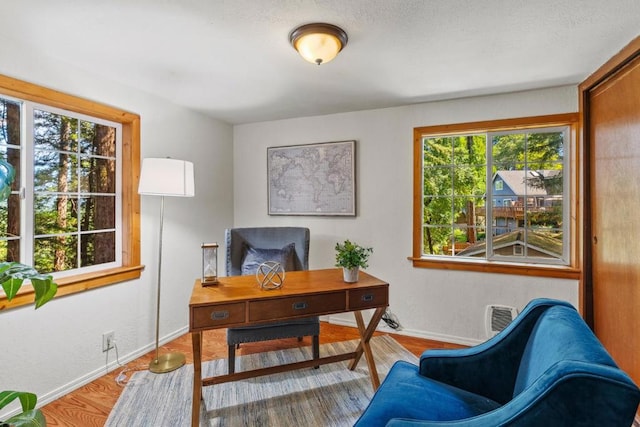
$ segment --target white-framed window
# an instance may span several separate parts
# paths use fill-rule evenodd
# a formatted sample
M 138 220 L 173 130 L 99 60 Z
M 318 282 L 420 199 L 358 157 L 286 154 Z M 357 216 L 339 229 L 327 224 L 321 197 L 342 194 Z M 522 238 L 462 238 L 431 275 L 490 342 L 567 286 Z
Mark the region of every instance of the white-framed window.
M 105 286 L 137 279 L 144 267 L 140 262 L 140 198 L 137 191 L 140 168 L 140 116 L 125 110 L 9 77 L 0 75 L 0 99 L 4 108 L 0 113 L 0 184 L 5 163 L 11 164 L 16 173 L 15 181 L 0 198 L 0 260 L 15 260 L 32 265 L 46 273 L 51 271 L 58 286 L 58 295 L 69 295 Z M 0 290 L 0 311 L 33 303 L 34 289 L 26 284 L 10 302 Z
M 121 170 L 122 124 L 25 100 L 0 95 L 0 157 L 14 168 L 16 175 L 9 197 L 0 201 L 0 261 L 15 261 L 34 266 L 40 273 L 52 273 L 57 277 L 116 267 L 122 264 L 121 213 Z
M 415 266 L 438 268 L 456 268 L 455 264 L 476 265 L 483 263 L 501 265 L 504 272 L 509 265 L 571 268 L 575 227 L 570 213 L 575 197 L 571 183 L 575 175 L 572 156 L 577 116 L 570 114 L 500 121 L 426 127 L 414 129 L 414 239 L 413 261 Z

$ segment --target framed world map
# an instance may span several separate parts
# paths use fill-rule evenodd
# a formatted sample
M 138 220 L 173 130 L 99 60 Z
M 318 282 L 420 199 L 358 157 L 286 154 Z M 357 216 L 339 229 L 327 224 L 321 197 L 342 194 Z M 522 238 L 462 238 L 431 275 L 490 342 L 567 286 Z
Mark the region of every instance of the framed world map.
M 268 198 L 268 215 L 309 215 L 332 216 L 356 216 L 355 148 L 356 140 L 275 147 L 267 147 Z

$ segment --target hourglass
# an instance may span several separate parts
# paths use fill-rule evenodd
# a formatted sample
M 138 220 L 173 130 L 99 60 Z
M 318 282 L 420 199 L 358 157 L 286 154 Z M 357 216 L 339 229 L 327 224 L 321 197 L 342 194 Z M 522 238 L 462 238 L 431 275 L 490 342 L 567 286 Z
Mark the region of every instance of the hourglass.
M 206 286 L 218 284 L 217 263 L 217 255 L 218 243 L 202 243 L 202 277 L 201 282 L 203 286 Z

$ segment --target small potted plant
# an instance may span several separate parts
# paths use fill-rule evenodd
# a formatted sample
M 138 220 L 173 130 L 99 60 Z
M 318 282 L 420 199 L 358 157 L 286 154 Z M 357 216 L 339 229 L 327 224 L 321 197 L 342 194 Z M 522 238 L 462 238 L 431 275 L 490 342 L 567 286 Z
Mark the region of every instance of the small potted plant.
M 336 267 L 343 267 L 343 273 L 344 281 L 348 283 L 353 283 L 358 281 L 358 276 L 359 268 L 368 268 L 367 260 L 374 249 L 363 247 L 346 239 L 343 244 L 336 243 L 335 249 L 336 251 Z

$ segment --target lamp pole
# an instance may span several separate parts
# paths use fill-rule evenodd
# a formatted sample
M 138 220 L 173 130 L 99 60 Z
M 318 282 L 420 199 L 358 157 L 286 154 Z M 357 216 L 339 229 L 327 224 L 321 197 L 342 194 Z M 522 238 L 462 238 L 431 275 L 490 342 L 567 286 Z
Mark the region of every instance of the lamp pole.
M 160 355 L 159 348 L 162 269 L 163 235 L 164 210 L 165 196 L 184 197 L 191 197 L 195 196 L 193 166 L 191 162 L 167 158 L 148 158 L 143 160 L 138 191 L 139 194 L 156 196 L 160 196 L 160 209 L 157 280 L 156 309 L 155 352 L 155 356 L 149 365 L 149 371 L 156 373 L 164 373 L 172 371 L 184 365 L 186 361 L 185 354 L 178 352 L 167 353 Z
M 156 323 L 156 349 L 155 358 L 149 363 L 149 370 L 154 373 L 164 373 L 172 371 L 182 366 L 187 362 L 184 354 L 177 352 L 166 353 L 161 356 L 159 354 L 159 335 L 160 315 L 161 293 L 162 256 L 163 236 L 164 204 L 164 196 L 161 196 L 160 211 L 159 239 L 158 250 L 157 292 Z

